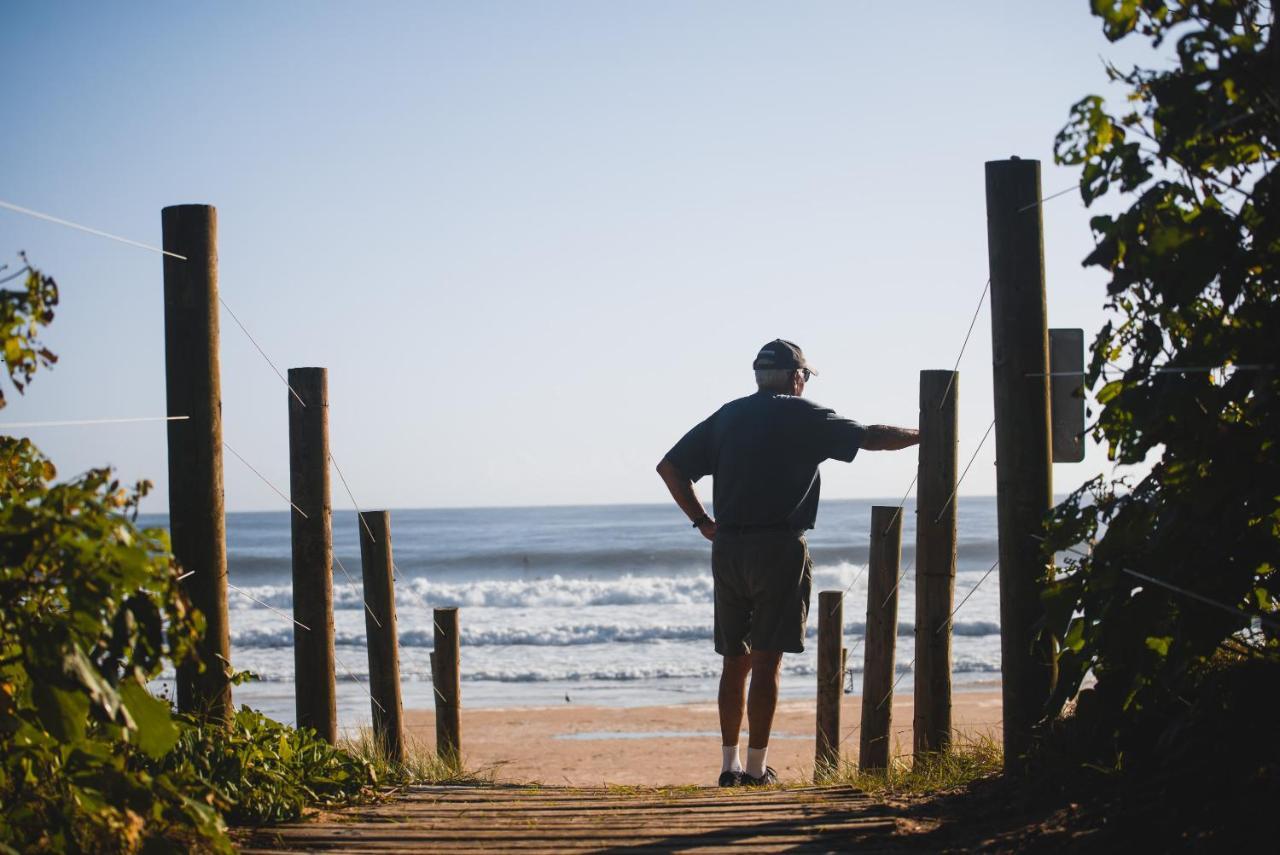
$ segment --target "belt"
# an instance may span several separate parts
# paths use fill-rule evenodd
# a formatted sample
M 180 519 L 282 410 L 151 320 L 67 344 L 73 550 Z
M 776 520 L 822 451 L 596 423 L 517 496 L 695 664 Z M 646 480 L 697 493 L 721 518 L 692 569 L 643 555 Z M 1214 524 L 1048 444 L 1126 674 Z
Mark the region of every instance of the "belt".
M 717 523 L 717 531 L 723 531 L 731 533 L 776 532 L 793 532 L 800 531 L 788 523 L 780 522 L 781 523 L 757 524 L 747 524 Z

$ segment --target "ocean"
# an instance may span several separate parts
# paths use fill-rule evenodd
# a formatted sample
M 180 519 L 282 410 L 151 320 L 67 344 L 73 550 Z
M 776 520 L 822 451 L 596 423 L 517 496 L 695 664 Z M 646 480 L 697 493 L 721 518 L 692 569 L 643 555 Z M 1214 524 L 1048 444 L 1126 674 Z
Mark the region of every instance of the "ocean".
M 482 708 L 560 705 L 641 705 L 713 700 L 721 661 L 712 648 L 712 586 L 709 547 L 672 504 L 563 507 L 394 510 L 391 514 L 404 707 L 431 708 L 432 607 L 460 607 L 462 696 L 464 706 Z M 808 540 L 815 568 L 806 653 L 784 657 L 783 698 L 813 697 L 818 591 L 847 589 L 844 630 L 854 693 L 860 691 L 871 506 L 897 504 L 897 500 L 824 500 Z M 288 723 L 294 721 L 292 622 L 233 590 L 229 600 L 233 667 L 255 673 L 259 680 L 234 688 L 235 699 Z M 335 631 L 340 725 L 345 729 L 366 725 L 370 717 L 357 519 L 353 511 L 334 515 L 334 555 L 355 582 L 334 566 Z M 227 514 L 230 583 L 288 616 L 292 610 L 289 512 Z M 953 678 L 958 689 L 998 680 L 1000 663 L 998 574 L 993 573 L 965 603 L 954 620 Z M 995 498 L 959 499 L 956 604 L 976 586 L 997 558 Z M 903 579 L 899 596 L 898 692 L 912 691 L 914 568 Z M 902 568 L 914 564 L 914 506 L 909 501 L 904 519 Z M 143 525 L 166 526 L 164 516 L 143 516 Z

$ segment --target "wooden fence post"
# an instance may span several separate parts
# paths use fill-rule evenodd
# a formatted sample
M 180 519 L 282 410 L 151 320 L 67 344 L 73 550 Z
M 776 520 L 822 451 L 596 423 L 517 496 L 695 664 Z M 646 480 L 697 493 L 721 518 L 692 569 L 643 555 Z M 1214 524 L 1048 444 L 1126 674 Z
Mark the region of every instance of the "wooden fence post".
M 294 627 L 295 679 L 297 726 L 313 728 L 322 739 L 335 744 L 337 735 L 332 579 L 333 562 L 328 429 L 327 371 L 323 368 L 292 368 L 288 370 L 288 386 L 291 501 L 295 507 L 291 515 L 293 603 L 294 620 L 308 628 Z
M 460 763 L 460 679 L 459 660 L 460 650 L 458 608 L 435 608 L 434 613 L 434 649 L 431 655 L 432 676 L 435 693 L 437 754 L 440 759 L 452 763 Z
M 367 605 L 365 616 L 373 729 L 374 737 L 388 759 L 401 764 L 404 760 L 404 735 L 398 653 L 397 617 L 395 604 L 393 563 L 389 511 L 365 511 L 358 515 L 364 598 Z
M 840 757 L 840 706 L 843 692 L 842 655 L 843 623 L 843 593 L 839 591 L 822 591 L 819 595 L 817 670 L 815 782 L 820 782 L 838 770 Z
M 233 712 L 229 671 L 230 666 L 220 387 L 217 227 L 216 208 L 206 205 L 180 205 L 162 209 L 163 248 L 186 258 L 163 258 L 167 414 L 188 418 L 167 423 L 170 529 L 173 553 L 188 577 L 181 584 L 193 607 L 204 615 L 207 630 L 195 649 L 200 661 L 183 663 L 177 669 L 177 697 L 180 710 L 190 713 L 206 713 L 215 720 L 228 721 Z
M 864 662 L 859 767 L 864 770 L 886 769 L 889 763 L 892 720 L 892 705 L 898 614 L 898 580 L 901 546 L 902 508 L 875 505 L 872 509 L 868 579 L 867 611 L 864 640 Z
M 916 567 L 914 750 L 916 754 L 944 750 L 950 745 L 952 728 L 951 637 L 950 615 L 953 607 L 956 567 L 957 412 L 959 377 L 954 371 L 936 370 L 920 372 L 920 422 L 919 471 L 917 491 Z
M 1041 597 L 1046 569 L 1038 536 L 1052 503 L 1052 469 L 1049 394 L 1050 388 L 1039 161 L 1014 159 L 988 162 L 985 167 L 992 330 L 993 384 L 997 470 L 997 494 L 1004 751 L 1007 764 L 1014 762 L 1029 748 L 1032 727 L 1041 715 L 1056 680 L 1055 640 L 1035 631 L 1044 614 Z

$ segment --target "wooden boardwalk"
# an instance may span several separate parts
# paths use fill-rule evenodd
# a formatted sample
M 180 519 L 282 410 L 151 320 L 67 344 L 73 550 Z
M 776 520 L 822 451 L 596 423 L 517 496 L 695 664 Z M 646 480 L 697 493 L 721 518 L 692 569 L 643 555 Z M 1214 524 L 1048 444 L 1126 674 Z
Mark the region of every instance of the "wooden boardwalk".
M 239 842 L 244 853 L 323 851 L 348 853 L 406 851 L 628 852 L 640 850 L 698 852 L 823 852 L 880 848 L 897 827 L 888 807 L 846 786 L 727 791 L 711 788 L 655 789 L 488 786 L 484 787 L 416 786 L 393 802 L 328 813 L 317 819 L 243 833 Z

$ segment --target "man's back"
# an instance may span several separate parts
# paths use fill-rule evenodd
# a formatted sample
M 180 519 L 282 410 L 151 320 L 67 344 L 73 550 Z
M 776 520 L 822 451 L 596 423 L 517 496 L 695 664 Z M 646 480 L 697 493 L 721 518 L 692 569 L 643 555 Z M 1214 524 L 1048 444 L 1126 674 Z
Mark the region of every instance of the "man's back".
M 841 418 L 831 410 L 797 396 L 761 391 L 725 404 L 718 411 L 687 433 L 666 456 L 691 482 L 709 474 L 714 477 L 713 507 L 719 524 L 746 526 L 785 525 L 799 531 L 813 527 L 820 490 L 818 464 L 827 459 L 852 460 L 861 446 L 864 430 L 857 422 Z

